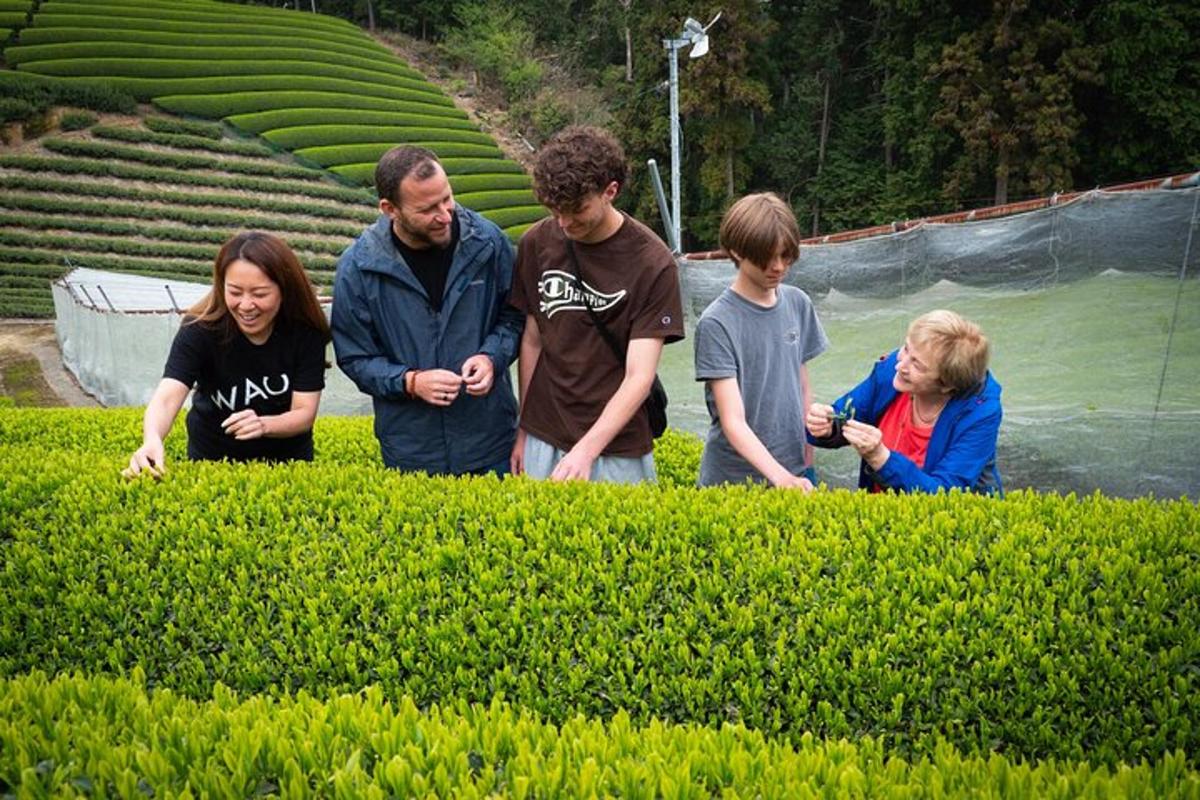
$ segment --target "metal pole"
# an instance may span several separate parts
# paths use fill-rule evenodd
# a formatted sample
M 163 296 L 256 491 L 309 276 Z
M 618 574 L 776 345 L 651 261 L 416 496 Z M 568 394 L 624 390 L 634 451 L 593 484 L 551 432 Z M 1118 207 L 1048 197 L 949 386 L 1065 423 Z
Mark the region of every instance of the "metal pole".
M 97 288 L 103 298 L 106 302 L 112 312 L 117 312 L 118 310 L 109 298 L 107 294 L 103 288 L 101 284 L 97 284 Z
M 98 309 L 98 306 L 94 300 L 84 284 L 80 283 L 79 286 L 80 289 L 84 294 L 93 309 Z
M 670 39 L 663 42 L 669 53 L 669 90 L 671 153 L 671 191 L 673 238 L 678 252 L 682 251 L 680 193 L 681 171 L 678 87 L 678 49 L 688 43 L 686 39 Z
M 674 240 L 675 229 L 670 212 L 668 208 L 657 164 L 655 159 L 648 159 L 647 163 L 656 199 L 663 221 L 668 245 L 675 254 L 681 254 L 681 249 L 678 242 Z

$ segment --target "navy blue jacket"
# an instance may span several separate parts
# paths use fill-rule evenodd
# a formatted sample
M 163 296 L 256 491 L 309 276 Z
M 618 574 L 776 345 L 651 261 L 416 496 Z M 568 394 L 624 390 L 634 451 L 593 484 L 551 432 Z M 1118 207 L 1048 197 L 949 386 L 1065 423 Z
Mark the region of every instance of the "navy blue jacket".
M 982 384 L 972 391 L 952 397 L 939 415 L 930 438 L 924 468 L 920 468 L 908 457 L 893 451 L 879 471 L 872 470 L 864 461 L 860 468 L 859 487 L 870 488 L 874 483 L 903 492 L 936 492 L 940 489 L 960 488 L 987 494 L 1002 494 L 1002 483 L 996 464 L 996 446 L 1002 414 L 1000 399 L 1001 388 L 988 371 Z M 832 404 L 836 413 L 841 413 L 849 399 L 853 399 L 854 419 L 876 426 L 898 393 L 891 382 L 895 374 L 898 351 L 894 351 L 876 363 L 870 375 L 861 383 Z M 839 432 L 830 437 L 818 438 L 808 435 L 808 440 L 817 446 L 831 448 L 846 446 L 846 439 Z
M 461 205 L 455 209 L 459 224 L 459 238 L 448 275 L 441 312 L 435 312 L 423 287 L 392 243 L 389 217 L 383 216 L 363 233 L 342 255 L 337 266 L 331 321 L 337 364 L 362 391 L 374 398 L 374 427 L 385 465 L 401 469 L 456 474 L 478 470 L 508 460 L 514 440 L 517 408 L 508 370 L 517 353 L 525 316 L 507 303 L 513 279 L 514 252 L 511 243 L 496 225 Z M 487 395 L 473 398 L 464 389 L 449 407 L 435 407 L 405 394 L 405 375 L 410 368 L 425 370 L 439 368 L 460 373 L 464 360 L 481 352 L 490 356 L 494 366 L 494 385 Z

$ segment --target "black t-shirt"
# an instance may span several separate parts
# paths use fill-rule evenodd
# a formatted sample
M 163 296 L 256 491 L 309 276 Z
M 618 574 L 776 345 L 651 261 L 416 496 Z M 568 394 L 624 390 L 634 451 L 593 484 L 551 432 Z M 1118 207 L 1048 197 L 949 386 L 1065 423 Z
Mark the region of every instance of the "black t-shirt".
M 450 242 L 444 247 L 433 246 L 419 250 L 411 248 L 397 236 L 394 229 L 389 229 L 394 245 L 425 290 L 434 311 L 440 312 L 443 301 L 447 276 L 451 266 L 459 235 L 458 217 L 456 213 L 452 217 Z
M 260 416 L 277 415 L 290 411 L 293 391 L 312 392 L 324 389 L 325 345 L 321 333 L 304 325 L 291 325 L 279 318 L 268 340 L 256 346 L 237 329 L 229 340 L 219 327 L 185 321 L 175 336 L 163 375 L 195 388 L 191 409 L 187 415 L 188 457 L 194 460 L 313 460 L 313 443 L 311 430 L 290 438 L 260 438 L 241 442 L 224 432 L 220 424 L 231 414 L 251 407 Z

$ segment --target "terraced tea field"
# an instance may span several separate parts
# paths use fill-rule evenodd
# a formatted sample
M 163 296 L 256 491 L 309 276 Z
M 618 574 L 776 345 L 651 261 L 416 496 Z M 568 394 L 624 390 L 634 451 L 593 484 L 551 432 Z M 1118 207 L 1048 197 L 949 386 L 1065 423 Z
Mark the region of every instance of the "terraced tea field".
M 50 135 L 0 154 L 0 284 L 4 289 L 0 316 L 51 316 L 53 311 L 48 281 L 76 265 L 180 280 L 207 281 L 217 249 L 236 230 L 254 228 L 276 232 L 291 244 L 320 288 L 330 287 L 337 256 L 377 214 L 372 196 L 364 190 L 342 185 L 322 170 L 288 163 L 264 144 L 226 135 L 220 124 L 184 124 L 162 117 L 110 119 L 84 132 Z
M 388 148 L 406 142 L 431 148 L 442 160 L 460 202 L 492 219 L 514 240 L 546 211 L 533 199 L 529 177 L 436 86 L 352 24 L 322 15 L 201 0 L 0 0 L 0 35 L 5 63 L 31 84 L 69 82 L 125 92 L 143 103 L 141 117 L 107 118 L 84 133 L 51 133 L 19 147 L 0 148 L 0 316 L 47 316 L 53 313 L 47 281 L 75 264 L 173 278 L 205 279 L 219 243 L 237 229 L 253 227 L 277 232 L 294 246 L 319 287 L 328 288 L 338 253 L 376 216 L 371 186 L 375 162 Z

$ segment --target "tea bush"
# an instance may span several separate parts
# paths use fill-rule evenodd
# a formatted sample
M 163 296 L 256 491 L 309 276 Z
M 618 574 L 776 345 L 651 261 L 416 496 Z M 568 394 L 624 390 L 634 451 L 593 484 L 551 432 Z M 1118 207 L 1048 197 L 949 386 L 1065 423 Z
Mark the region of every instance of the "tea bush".
M 76 131 L 86 129 L 93 126 L 97 123 L 98 119 L 95 115 L 88 112 L 74 111 L 63 114 L 59 122 L 60 129 L 66 131 Z
M 359 205 L 371 203 L 370 196 L 360 188 L 333 185 L 320 180 L 322 174 L 311 169 L 306 171 L 306 175 L 316 175 L 317 181 L 245 176 L 162 168 L 138 164 L 103 160 L 103 154 L 112 154 L 111 150 L 101 149 L 94 157 L 64 158 L 0 154 L 0 166 L 44 174 L 103 176 L 122 178 L 126 180 L 220 188 L 274 194 L 292 194 Z
M 337 145 L 303 148 L 295 150 L 295 155 L 323 167 L 329 167 L 351 164 L 368 163 L 373 171 L 375 166 L 382 155 L 394 147 L 396 143 L 381 143 Z M 503 158 L 502 152 L 493 144 L 486 145 L 450 142 L 443 142 L 435 139 L 430 141 L 410 141 L 409 144 L 422 146 L 432 151 L 442 160 L 462 158 L 494 159 L 498 161 Z
M 297 90 L 289 80 L 287 87 L 272 91 L 256 83 L 256 89 L 218 93 L 208 93 L 194 89 L 181 89 L 177 92 L 169 92 L 162 87 L 163 93 L 154 95 L 154 103 L 165 110 L 178 114 L 212 118 L 228 118 L 236 125 L 235 119 L 242 115 L 275 110 L 318 109 L 338 109 L 338 119 L 344 119 L 342 109 L 415 114 L 466 122 L 466 114 L 456 108 L 368 95 L 348 94 L 333 88 Z M 330 119 L 329 111 L 315 114 L 317 119 Z M 215 91 L 210 81 L 209 91 Z
M 169 151 L 152 150 L 94 141 L 50 137 L 41 142 L 45 149 L 68 156 L 81 157 L 99 160 L 117 160 L 170 168 L 183 171 L 207 169 L 215 171 L 294 180 L 319 182 L 326 178 L 321 171 L 305 167 L 295 166 L 269 161 L 245 161 Z
M 424 113 L 436 114 L 438 109 L 456 111 L 451 100 L 441 95 L 392 85 L 302 74 L 271 74 L 253 75 L 241 74 L 199 77 L 135 77 L 105 74 L 98 61 L 79 59 L 66 62 L 32 62 L 21 65 L 22 70 L 37 74 L 74 77 L 88 80 L 91 84 L 112 87 L 144 101 L 159 101 L 160 97 L 170 95 L 206 95 L 219 97 L 224 93 L 236 94 L 250 92 L 289 93 L 317 92 L 334 94 L 354 103 L 348 107 L 368 107 L 367 101 L 407 102 L 431 109 Z M 213 116 L 223 116 L 239 112 L 236 107 L 222 106 L 222 112 Z
M 368 420 L 320 420 L 314 464 L 231 466 L 180 461 L 181 430 L 171 437 L 167 479 L 124 482 L 116 474 L 138 441 L 138 412 L 34 414 L 0 410 L 0 518 L 8 520 L 0 537 L 0 676 L 32 671 L 143 674 L 148 684 L 203 699 L 220 683 L 240 692 L 354 691 L 375 684 L 390 698 L 409 694 L 418 705 L 503 698 L 559 724 L 579 714 L 608 720 L 623 709 L 636 724 L 738 722 L 796 745 L 808 731 L 819 739 L 873 737 L 901 757 L 935 753 L 942 739 L 965 752 L 1115 764 L 1196 751 L 1200 702 L 1194 665 L 1200 645 L 1200 509 L 1191 503 L 1014 494 L 1001 500 L 955 494 L 918 497 L 831 492 L 804 495 L 747 487 L 693 489 L 698 440 L 672 453 L 669 438 L 660 443 L 661 488 L 542 483 L 521 479 L 438 479 L 383 470 Z
M 348 126 L 364 127 L 370 130 L 385 126 L 404 127 L 420 127 L 478 132 L 477 127 L 467 119 L 465 114 L 455 117 L 438 115 L 421 114 L 414 104 L 414 113 L 345 108 L 330 109 L 315 103 L 316 107 L 280 108 L 245 114 L 232 114 L 225 119 L 242 130 L 262 134 L 270 140 L 277 131 L 284 135 L 280 129 L 322 127 L 327 125 L 332 113 L 336 113 L 339 123 Z
M 124 142 L 155 145 L 161 147 L 188 150 L 199 150 L 215 153 L 267 158 L 271 157 L 274 153 L 272 149 L 257 142 L 219 139 L 213 139 L 207 136 L 200 136 L 172 133 L 162 133 L 135 128 L 109 125 L 102 125 L 92 129 L 92 135 L 98 138 Z
M 379 84 L 418 93 L 402 95 L 402 99 L 413 99 L 438 105 L 453 105 L 451 101 L 428 81 L 387 72 L 313 60 L 273 60 L 269 59 L 231 60 L 218 51 L 192 61 L 179 56 L 163 58 L 100 57 L 96 55 L 74 58 L 28 60 L 22 67 L 39 74 L 81 77 L 128 78 L 152 78 L 158 80 L 228 77 L 234 79 L 234 87 L 239 79 L 249 87 L 254 84 L 247 76 L 292 76 L 296 78 L 328 78 L 370 85 Z M 376 88 L 367 94 L 380 94 Z
M 323 146 L 382 143 L 394 144 L 429 141 L 465 143 L 495 147 L 494 141 L 488 135 L 478 131 L 453 129 L 438 127 L 350 124 L 313 124 L 272 129 L 264 132 L 263 137 L 277 145 L 293 150 Z
M 1191 798 L 1200 793 L 1200 778 L 1180 753 L 1112 771 L 1077 763 L 1026 763 L 1019 758 L 967 756 L 946 745 L 918 762 L 894 758 L 877 742 L 818 741 L 807 735 L 794 745 L 774 741 L 742 726 L 636 725 L 622 712 L 606 722 L 575 717 L 558 726 L 498 700 L 486 705 L 448 702 L 422 710 L 409 697 L 389 698 L 377 689 L 324 699 L 309 696 L 241 698 L 222 686 L 199 703 L 166 691 L 148 691 L 139 673 L 131 679 L 60 677 L 50 680 L 38 673 L 0 683 L 0 791 L 23 795 L 213 796 L 222 797 L 332 795 L 342 797 L 730 797 L 1041 797 Z
M 391 58 L 391 54 L 371 40 L 365 38 L 350 42 L 340 39 L 335 41 L 304 30 L 294 31 L 286 35 L 273 34 L 269 35 L 206 32 L 203 28 L 184 33 L 145 30 L 127 27 L 104 27 L 54 25 L 23 29 L 20 46 L 52 44 L 105 43 L 164 45 L 174 48 L 208 47 L 238 47 L 259 50 L 286 48 L 301 48 L 319 58 L 326 59 L 335 54 L 376 61 L 382 57 Z M 229 3 L 224 9 L 237 8 Z M 419 76 L 416 70 L 411 70 L 414 77 Z

